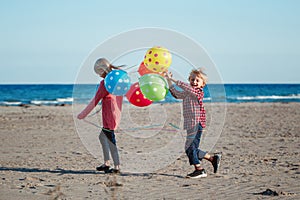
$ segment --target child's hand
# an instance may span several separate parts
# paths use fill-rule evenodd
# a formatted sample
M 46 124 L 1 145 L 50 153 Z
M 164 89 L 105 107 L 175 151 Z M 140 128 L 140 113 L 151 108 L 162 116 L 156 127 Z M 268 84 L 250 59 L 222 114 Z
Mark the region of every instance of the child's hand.
M 164 74 L 167 79 L 171 79 L 173 75 L 172 76 L 172 72 L 165 72 Z
M 177 81 L 177 80 L 173 78 L 173 76 L 172 72 L 167 72 L 169 73 L 165 73 L 165 77 L 167 78 L 168 82 L 172 82 L 176 83 Z
M 85 117 L 86 116 L 82 113 L 81 113 L 77 115 L 77 118 L 80 119 L 84 119 Z
M 170 72 L 166 73 L 168 72 L 165 72 L 164 75 L 168 82 L 169 88 L 172 84 L 172 80 L 171 82 L 172 77 L 172 73 Z

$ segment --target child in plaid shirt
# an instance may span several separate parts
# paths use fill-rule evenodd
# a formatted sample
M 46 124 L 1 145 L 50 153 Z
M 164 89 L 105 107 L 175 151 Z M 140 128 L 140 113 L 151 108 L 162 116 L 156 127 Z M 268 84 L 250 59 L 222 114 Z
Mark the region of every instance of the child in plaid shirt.
M 187 175 L 188 178 L 198 178 L 207 176 L 205 169 L 201 167 L 200 163 L 204 158 L 212 163 L 214 169 L 214 173 L 216 173 L 220 164 L 221 156 L 220 154 L 210 155 L 206 152 L 200 149 L 199 150 L 200 141 L 203 130 L 206 125 L 206 118 L 205 111 L 203 103 L 204 92 L 203 91 L 204 86 L 206 85 L 207 79 L 206 75 L 200 70 L 192 70 L 188 79 L 190 84 L 174 79 L 171 72 L 167 73 L 166 77 L 169 83 L 170 87 L 169 89 L 172 95 L 177 99 L 183 99 L 183 106 L 184 128 L 187 132 L 185 147 L 185 151 L 187 156 L 188 156 L 190 165 L 194 165 L 195 169 L 193 172 Z M 173 82 L 184 91 L 178 91 L 172 83 Z

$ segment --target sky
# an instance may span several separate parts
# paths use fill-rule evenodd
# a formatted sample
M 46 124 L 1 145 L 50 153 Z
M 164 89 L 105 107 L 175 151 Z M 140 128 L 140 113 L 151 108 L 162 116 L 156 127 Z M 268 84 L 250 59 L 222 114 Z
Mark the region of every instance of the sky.
M 214 63 L 224 83 L 300 83 L 300 11 L 300 0 L 216 0 L 167 1 L 156 0 L 146 1 L 130 0 L 126 1 L 74 0 L 0 0 L 0 84 L 46 83 L 61 84 L 71 84 L 75 82 L 81 67 L 87 57 L 97 46 L 110 38 L 124 32 L 147 27 L 153 27 L 171 30 L 181 33 L 194 40 L 204 48 Z

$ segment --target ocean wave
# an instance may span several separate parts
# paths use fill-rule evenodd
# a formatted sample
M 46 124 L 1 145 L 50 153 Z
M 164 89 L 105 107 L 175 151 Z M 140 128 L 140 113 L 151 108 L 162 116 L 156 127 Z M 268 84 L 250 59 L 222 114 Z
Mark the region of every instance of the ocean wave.
M 37 105 L 54 105 L 69 104 L 73 102 L 75 100 L 71 97 L 66 97 L 68 98 L 58 98 L 55 100 L 34 100 L 30 101 L 30 104 Z
M 206 97 L 202 99 L 205 101 L 211 101 L 213 99 L 210 97 Z
M 57 98 L 56 101 L 61 102 L 73 102 L 74 100 L 74 98 L 70 97 L 66 98 Z
M 0 105 L 7 106 L 18 106 L 22 105 L 22 102 L 18 101 L 12 102 L 6 101 L 2 101 L 4 102 L 0 102 Z
M 30 101 L 30 104 L 37 105 L 54 105 L 58 104 L 58 101 L 54 100 L 53 101 L 49 100 L 34 100 Z
M 228 97 L 228 99 L 233 99 L 246 101 L 257 100 L 283 100 L 296 99 L 300 99 L 300 94 L 298 94 L 296 95 L 281 96 L 277 95 L 263 96 L 249 96 L 233 97 Z
M 48 105 L 52 106 L 51 105 L 55 106 L 56 105 L 71 104 L 73 103 L 73 99 L 71 98 L 66 98 L 66 99 L 48 100 L 40 100 L 22 101 L 4 101 L 0 102 L 0 106 L 13 106 L 30 105 Z

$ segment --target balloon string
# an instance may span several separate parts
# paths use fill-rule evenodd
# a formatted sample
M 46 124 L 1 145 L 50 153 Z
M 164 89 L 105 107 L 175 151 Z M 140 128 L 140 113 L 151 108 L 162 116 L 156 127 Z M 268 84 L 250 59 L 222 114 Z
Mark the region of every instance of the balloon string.
M 133 72 L 128 72 L 128 74 L 132 74 L 137 72 L 139 71 L 131 71 Z
M 179 129 L 181 128 L 171 123 L 169 123 L 169 125 L 177 129 L 177 130 L 181 130 Z M 181 136 L 183 140 L 185 139 L 182 133 L 182 131 L 179 131 Z
M 171 123 L 169 123 L 169 125 L 177 129 L 181 129 L 179 127 Z
M 132 66 L 131 66 L 123 70 L 127 70 L 137 66 L 137 64 Z
M 89 117 L 91 117 L 95 115 L 101 111 L 101 109 L 98 110 L 88 116 Z
M 136 130 L 155 130 L 168 131 L 173 132 L 178 130 L 168 129 L 164 129 L 156 128 L 152 128 L 156 126 L 160 126 L 163 124 L 155 124 L 157 125 L 153 125 L 141 127 L 134 128 L 122 129 L 123 130 L 128 130 L 126 131 L 130 130 L 128 131 L 133 130 L 133 131 Z M 92 122 L 85 119 L 83 119 L 83 121 L 96 127 L 102 129 L 109 131 L 111 130 L 107 129 L 106 129 Z M 170 123 L 171 126 L 177 129 L 178 129 L 180 128 L 176 126 Z
M 98 128 L 103 128 L 98 125 L 85 119 L 83 119 L 83 121 L 94 126 Z
M 125 130 L 130 130 L 142 128 L 151 128 L 156 126 L 160 126 L 164 124 L 153 124 L 155 125 L 143 126 L 144 127 L 130 128 L 129 128 Z
M 164 124 L 156 124 L 158 125 L 154 125 L 139 127 L 135 128 L 121 129 L 124 130 L 130 130 L 128 131 L 132 130 L 130 131 L 141 130 L 156 130 L 161 131 L 159 130 L 164 131 L 169 131 L 173 132 L 171 131 L 177 131 L 173 129 L 159 128 L 153 128 L 156 126 L 160 126 Z
M 85 119 L 83 119 L 83 121 L 96 127 L 107 131 L 112 131 L 110 129 L 106 129 L 96 124 Z
M 87 117 L 91 117 L 97 114 L 102 110 L 102 105 L 100 108 L 93 113 L 87 116 Z
M 171 132 L 175 132 L 178 130 L 163 128 L 141 128 L 138 130 L 144 130 L 159 131 L 166 131 Z

